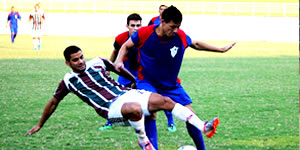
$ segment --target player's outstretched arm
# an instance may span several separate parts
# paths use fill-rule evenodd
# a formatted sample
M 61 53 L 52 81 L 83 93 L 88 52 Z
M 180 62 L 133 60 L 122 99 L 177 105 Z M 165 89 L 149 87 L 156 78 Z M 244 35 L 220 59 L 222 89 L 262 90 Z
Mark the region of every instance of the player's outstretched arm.
M 197 41 L 193 40 L 191 46 L 193 48 L 197 50 L 204 51 L 218 52 L 222 53 L 226 52 L 232 48 L 236 43 L 236 42 L 231 43 L 231 44 L 224 47 L 222 47 L 220 48 L 213 45 L 211 45 L 207 43 L 201 41 Z
M 123 60 L 128 51 L 128 49 L 134 46 L 134 44 L 131 39 L 130 37 L 121 47 L 119 51 L 117 60 L 115 64 L 115 67 L 117 71 L 120 71 L 120 68 L 124 68 Z
M 31 135 L 37 132 L 42 128 L 44 124 L 52 114 L 54 112 L 60 101 L 56 98 L 54 97 L 53 96 L 45 107 L 43 113 L 43 114 L 38 124 L 26 133 L 25 136 L 30 135 Z

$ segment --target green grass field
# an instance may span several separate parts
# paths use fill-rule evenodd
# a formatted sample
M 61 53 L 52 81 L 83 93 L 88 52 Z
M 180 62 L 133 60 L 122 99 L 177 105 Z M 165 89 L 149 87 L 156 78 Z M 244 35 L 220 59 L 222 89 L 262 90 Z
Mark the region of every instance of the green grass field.
M 261 41 L 253 42 L 238 42 L 236 47 L 227 53 L 223 54 L 216 54 L 188 51 L 183 63 L 180 76 L 183 85 L 193 100 L 193 107 L 197 115 L 204 120 L 208 120 L 217 115 L 220 119 L 220 125 L 217 131 L 217 135 L 212 139 L 205 138 L 207 149 L 232 150 L 254 149 L 261 150 L 269 149 L 276 150 L 290 150 L 299 149 L 299 105 L 298 92 L 299 88 L 298 43 L 278 43 Z M 65 47 L 75 43 L 82 48 L 87 59 L 97 56 L 108 58 L 112 48 L 113 38 L 93 37 L 73 37 L 43 36 L 43 50 L 37 52 L 33 51 L 30 35 L 22 35 L 18 36 L 14 45 L 10 43 L 9 35 L 0 35 L 0 125 L 0 149 L 98 149 L 105 150 L 118 149 L 122 150 L 129 149 L 139 149 L 134 131 L 129 127 L 116 127 L 110 131 L 99 131 L 98 128 L 105 123 L 105 120 L 98 116 L 95 111 L 71 93 L 62 101 L 56 111 L 39 132 L 29 137 L 24 137 L 25 133 L 35 125 L 39 120 L 45 105 L 52 96 L 59 82 L 70 69 L 64 64 L 62 53 Z M 180 146 L 193 143 L 186 130 L 184 122 L 175 119 L 178 131 L 171 133 L 167 131 L 166 118 L 163 113 L 159 111 L 157 123 L 160 150 L 175 150 Z M 221 46 L 229 43 L 232 41 L 206 41 Z

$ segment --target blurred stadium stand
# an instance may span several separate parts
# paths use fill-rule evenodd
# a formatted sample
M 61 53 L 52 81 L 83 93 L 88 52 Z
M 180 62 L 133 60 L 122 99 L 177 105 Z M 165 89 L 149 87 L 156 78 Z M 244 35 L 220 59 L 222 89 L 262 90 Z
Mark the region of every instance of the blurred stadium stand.
M 173 5 L 177 7 L 185 14 L 209 15 L 244 16 L 274 16 L 278 17 L 280 16 L 295 17 L 299 17 L 299 3 L 278 3 L 272 2 L 268 3 L 260 2 L 214 2 L 190 1 L 180 1 L 176 0 L 172 1 L 141 1 L 125 0 L 123 1 L 117 0 L 52 0 L 39 0 L 41 6 L 46 12 L 71 13 L 96 13 L 119 14 L 128 14 L 134 12 L 142 14 L 157 14 L 158 9 L 159 5 L 163 4 L 168 5 Z M 34 4 L 38 1 L 32 0 L 0 0 L 0 11 L 9 12 L 12 5 L 16 7 L 18 11 L 23 12 L 28 12 L 32 10 Z

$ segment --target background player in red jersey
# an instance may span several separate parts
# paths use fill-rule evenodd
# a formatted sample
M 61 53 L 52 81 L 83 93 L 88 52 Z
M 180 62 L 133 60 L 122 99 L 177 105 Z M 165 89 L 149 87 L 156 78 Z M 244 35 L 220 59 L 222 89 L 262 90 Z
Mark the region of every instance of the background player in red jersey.
M 126 28 L 129 30 L 120 34 L 116 37 L 113 45 L 114 47 L 114 49 L 110 57 L 110 61 L 115 62 L 116 58 L 118 54 L 119 50 L 123 44 L 124 43 L 125 43 L 132 34 L 136 32 L 136 30 L 140 28 L 142 25 L 142 19 L 140 15 L 136 13 L 132 13 L 134 14 L 130 14 L 127 18 L 127 21 Z M 138 65 L 137 60 L 137 49 L 135 48 L 131 48 L 130 52 L 126 55 L 123 61 L 124 62 L 124 66 L 132 75 L 136 77 L 137 75 L 137 69 Z M 118 78 L 118 82 L 122 85 L 123 85 L 129 88 L 132 83 L 131 81 L 126 78 L 122 76 L 119 76 Z M 108 120 L 105 125 L 103 127 L 99 128 L 101 130 L 112 129 L 112 125 Z
M 137 32 L 133 34 L 127 42 L 121 47 L 116 64 L 116 70 L 123 68 L 123 64 L 122 60 L 130 47 L 138 47 L 139 57 L 138 61 L 140 65 L 138 71 L 137 88 L 161 94 L 161 95 L 170 97 L 174 101 L 183 105 L 192 110 L 192 106 L 191 105 L 192 101 L 181 85 L 177 81 L 179 72 L 185 51 L 189 46 L 197 50 L 219 52 L 224 53 L 231 49 L 235 44 L 235 42 L 224 47 L 220 48 L 197 40 L 193 40 L 180 29 L 179 30 L 182 20 L 182 14 L 175 6 L 171 6 L 166 9 L 163 12 L 160 25 L 152 25 L 140 28 Z M 196 128 L 187 122 L 187 129 L 190 135 L 193 139 L 197 149 L 205 149 L 205 145 L 200 130 Z M 157 139 L 157 135 L 148 135 L 148 132 L 146 131 L 148 137 L 155 148 L 158 149 Z M 156 134 L 156 125 L 155 120 L 151 122 L 146 122 L 153 128 L 151 133 Z M 215 121 L 218 122 L 217 118 Z
M 156 24 L 160 24 L 161 22 L 161 16 L 163 12 L 167 7 L 166 5 L 160 5 L 159 10 L 159 16 L 154 17 L 149 21 L 148 25 Z
M 98 114 L 114 123 L 121 125 L 131 125 L 137 134 L 139 146 L 144 150 L 155 150 L 145 134 L 144 123 L 144 117 L 161 110 L 167 110 L 171 112 L 179 119 L 190 123 L 205 133 L 214 133 L 216 128 L 213 122 L 206 123 L 202 121 L 189 109 L 173 101 L 168 97 L 142 90 L 137 90 L 124 87 L 115 81 L 107 73 L 107 71 L 112 71 L 129 79 L 130 81 L 135 82 L 135 77 L 125 69 L 120 69 L 120 71 L 115 70 L 114 64 L 108 60 L 98 57 L 86 62 L 81 49 L 76 46 L 69 46 L 64 50 L 65 62 L 72 70 L 70 73 L 66 73 L 63 80 L 60 83 L 55 93 L 46 105 L 41 118 L 37 125 L 27 132 L 25 136 L 34 134 L 40 130 L 56 109 L 60 102 L 65 96 L 71 92 L 75 94 L 86 103 L 95 109 Z

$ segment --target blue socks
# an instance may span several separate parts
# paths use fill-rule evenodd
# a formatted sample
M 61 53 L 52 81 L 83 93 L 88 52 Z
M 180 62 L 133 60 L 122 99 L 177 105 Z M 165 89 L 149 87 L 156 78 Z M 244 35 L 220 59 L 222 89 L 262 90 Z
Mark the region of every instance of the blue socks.
M 166 116 L 168 120 L 168 126 L 171 126 L 169 125 L 174 124 L 175 125 L 172 114 L 171 112 L 164 110 Z
M 15 35 L 13 34 L 11 34 L 11 42 L 14 43 Z
M 149 119 L 145 119 L 145 129 L 146 135 L 150 141 L 152 145 L 153 145 L 156 150 L 158 150 L 157 134 L 156 121 L 156 120 Z
M 189 134 L 192 138 L 196 146 L 197 150 L 206 150 L 202 134 L 200 130 L 191 124 L 190 123 L 186 123 L 186 126 Z

